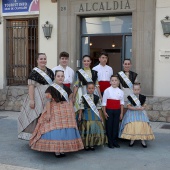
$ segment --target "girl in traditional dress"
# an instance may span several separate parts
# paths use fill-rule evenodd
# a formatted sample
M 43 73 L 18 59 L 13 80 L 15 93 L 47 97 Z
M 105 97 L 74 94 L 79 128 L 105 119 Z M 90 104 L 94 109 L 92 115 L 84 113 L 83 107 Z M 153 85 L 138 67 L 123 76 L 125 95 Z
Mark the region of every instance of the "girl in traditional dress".
M 41 114 L 46 103 L 45 91 L 49 85 L 50 84 L 51 84 L 54 79 L 54 76 L 53 71 L 46 67 L 47 59 L 45 53 L 40 53 L 38 54 L 37 63 L 37 67 L 34 68 L 31 72 L 28 78 L 28 82 L 29 94 L 27 95 L 22 107 L 21 112 L 18 118 L 18 138 L 26 140 L 29 140 L 34 130 L 37 123 L 37 119 L 40 115 Z
M 48 100 L 47 104 L 46 105 L 46 110 L 41 116 L 38 121 L 38 123 L 34 132 L 30 140 L 30 143 L 31 149 L 39 151 L 48 152 L 55 152 L 55 156 L 60 157 L 61 157 L 65 156 L 64 152 L 72 152 L 80 150 L 84 148 L 83 145 L 76 123 L 74 110 L 72 100 L 72 93 L 71 89 L 64 85 L 63 86 L 64 76 L 64 71 L 58 70 L 57 69 L 55 79 L 56 83 L 54 83 L 50 86 L 47 89 L 45 93 Z
M 81 99 L 81 103 L 79 113 L 79 119 L 77 120 L 81 121 L 82 119 L 82 123 L 80 128 L 80 132 L 85 148 L 85 150 L 89 150 L 89 149 L 93 151 L 95 150 L 94 146 L 98 145 L 103 145 L 106 143 L 106 139 L 105 130 L 103 125 L 103 121 L 101 113 L 101 101 L 98 96 L 94 94 L 95 86 L 96 85 L 92 82 L 91 82 L 87 84 L 87 94 L 83 95 Z
M 141 88 L 139 83 L 135 83 L 133 87 L 133 93 L 135 94 L 130 94 L 132 95 L 128 96 L 129 103 L 127 105 L 128 110 L 127 110 L 121 124 L 119 135 L 120 138 L 131 140 L 129 144 L 129 145 L 131 148 L 134 144 L 135 140 L 141 140 L 141 143 L 144 148 L 148 147 L 147 146 L 145 142 L 145 140 L 152 140 L 155 138 L 150 125 L 149 122 L 149 118 L 148 120 L 147 114 L 145 110 L 145 106 L 146 96 L 140 94 Z
M 94 83 L 96 88 L 94 93 L 100 97 L 101 98 L 102 98 L 101 95 L 98 82 L 97 79 L 97 71 L 93 70 L 90 69 L 91 61 L 91 57 L 88 55 L 84 55 L 83 58 L 83 64 L 84 68 L 78 70 L 77 73 L 77 80 L 74 86 L 73 94 L 73 98 L 75 111 L 76 113 L 79 109 L 80 111 L 80 100 L 82 96 L 82 95 L 87 93 L 86 86 L 88 82 L 92 82 Z

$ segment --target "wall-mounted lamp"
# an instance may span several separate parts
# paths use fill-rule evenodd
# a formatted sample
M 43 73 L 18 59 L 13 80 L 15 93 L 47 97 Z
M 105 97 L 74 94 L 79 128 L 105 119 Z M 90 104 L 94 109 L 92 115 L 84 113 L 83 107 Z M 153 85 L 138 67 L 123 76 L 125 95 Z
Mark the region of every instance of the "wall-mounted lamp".
M 168 16 L 166 16 L 165 19 L 161 20 L 161 22 L 163 30 L 164 35 L 167 37 L 170 35 L 170 17 Z
M 113 41 L 112 46 L 114 48 L 116 46 L 114 42 Z
M 89 45 L 92 46 L 93 45 L 91 41 Z
M 42 30 L 43 28 L 44 35 L 47 39 L 47 41 L 50 37 L 51 39 L 51 36 L 53 25 L 49 24 L 49 23 L 47 20 L 46 22 L 43 26 L 42 24 Z

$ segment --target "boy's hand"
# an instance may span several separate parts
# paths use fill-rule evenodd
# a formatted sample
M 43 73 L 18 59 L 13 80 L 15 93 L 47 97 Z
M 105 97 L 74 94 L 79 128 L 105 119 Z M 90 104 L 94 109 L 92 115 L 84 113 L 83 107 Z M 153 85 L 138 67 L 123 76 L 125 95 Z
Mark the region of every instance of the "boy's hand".
M 104 113 L 105 119 L 107 120 L 109 116 L 108 115 L 105 111 Z
M 123 113 L 121 113 L 120 115 L 120 119 L 121 121 L 123 117 Z

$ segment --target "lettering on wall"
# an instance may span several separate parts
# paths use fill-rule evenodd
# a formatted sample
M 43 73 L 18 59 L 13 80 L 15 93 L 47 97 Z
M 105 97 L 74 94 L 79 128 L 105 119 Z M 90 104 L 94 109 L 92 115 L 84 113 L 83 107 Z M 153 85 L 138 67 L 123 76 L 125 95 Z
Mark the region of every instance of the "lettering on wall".
M 102 2 L 86 3 L 81 3 L 79 8 L 79 12 L 83 12 L 98 11 L 109 11 L 113 10 L 126 9 L 131 9 L 130 5 L 129 0 L 121 0 L 123 1 L 118 1 L 106 2 Z

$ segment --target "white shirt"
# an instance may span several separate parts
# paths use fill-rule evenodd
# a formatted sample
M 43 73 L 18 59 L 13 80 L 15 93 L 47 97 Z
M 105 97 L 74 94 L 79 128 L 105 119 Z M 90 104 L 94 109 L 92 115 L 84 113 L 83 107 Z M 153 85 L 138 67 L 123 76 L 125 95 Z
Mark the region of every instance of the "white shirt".
M 59 65 L 55 67 L 51 70 L 54 72 L 55 75 L 55 71 L 58 70 L 63 70 L 64 72 L 65 80 L 64 78 L 64 83 L 67 84 L 69 83 L 72 84 L 74 80 L 74 70 L 67 66 L 65 70 L 61 65 Z
M 117 87 L 115 88 L 111 86 L 105 90 L 104 93 L 102 101 L 102 106 L 106 106 L 107 102 L 107 98 L 108 99 L 120 100 L 120 104 L 123 105 L 124 105 L 124 92 L 120 89 Z
M 92 68 L 94 69 L 91 70 L 94 70 L 98 72 L 98 81 L 110 81 L 110 78 L 113 74 L 113 69 L 109 66 L 107 65 L 103 66 L 100 64 L 98 65 Z

